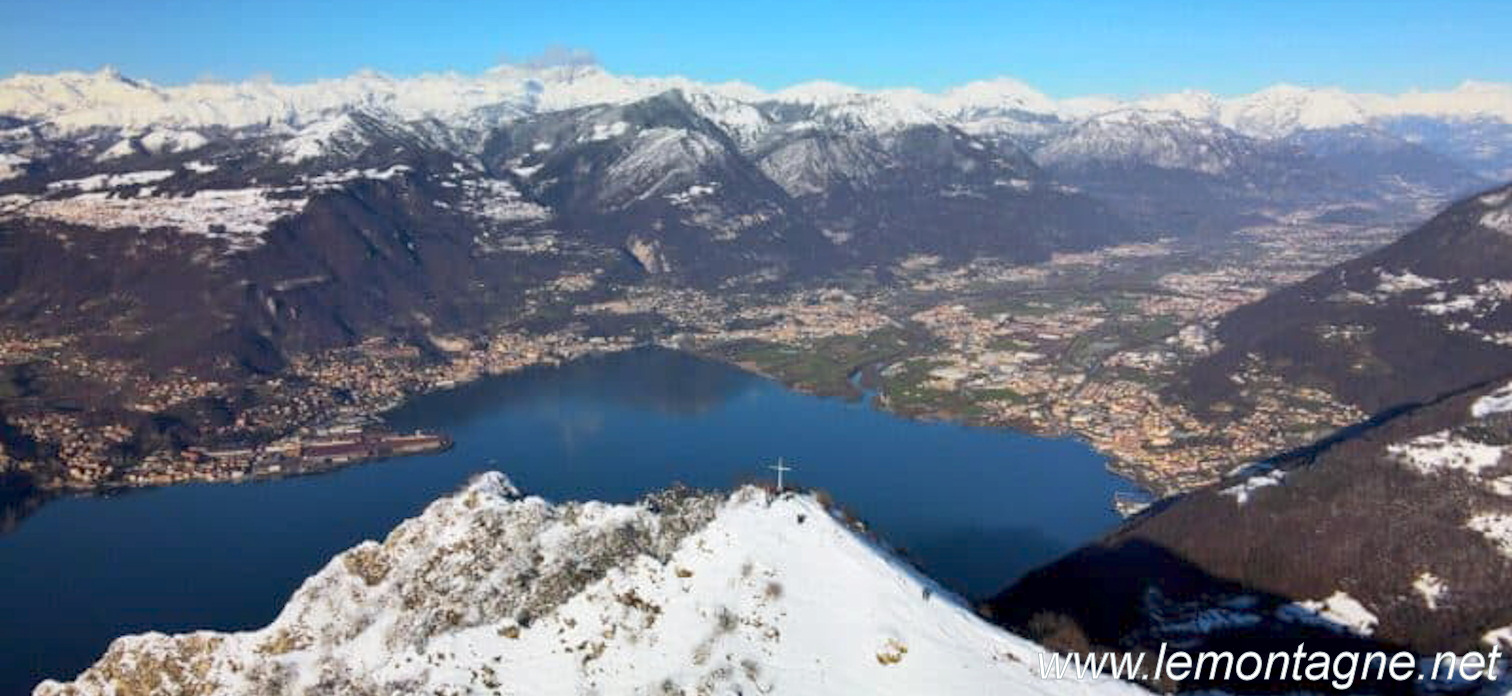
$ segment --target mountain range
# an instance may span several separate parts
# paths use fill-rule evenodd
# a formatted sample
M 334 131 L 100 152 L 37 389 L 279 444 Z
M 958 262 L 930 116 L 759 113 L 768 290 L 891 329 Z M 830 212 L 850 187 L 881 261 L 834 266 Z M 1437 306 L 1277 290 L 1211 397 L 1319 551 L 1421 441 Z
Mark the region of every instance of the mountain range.
M 106 353 L 145 356 L 155 364 L 209 363 L 238 369 L 275 370 L 286 353 L 337 345 L 374 333 L 420 333 L 473 325 L 517 306 L 522 289 L 564 272 L 589 269 L 623 280 L 660 276 L 711 288 L 794 282 L 822 271 L 882 267 L 913 254 L 1036 261 L 1050 254 L 1167 234 L 1223 231 L 1278 211 L 1349 206 L 1390 219 L 1418 213 L 1512 168 L 1512 88 L 1470 83 L 1449 92 L 1383 96 L 1281 87 L 1229 100 L 1193 92 L 1135 100 L 1053 99 L 1008 78 L 975 83 L 937 94 L 908 90 L 865 91 L 821 81 L 770 93 L 743 84 L 616 76 L 596 67 L 501 68 L 476 76 L 445 74 L 401 79 L 370 73 L 296 86 L 260 81 L 160 87 L 110 70 L 0 79 L 0 262 L 7 273 L 0 319 L 96 335 Z

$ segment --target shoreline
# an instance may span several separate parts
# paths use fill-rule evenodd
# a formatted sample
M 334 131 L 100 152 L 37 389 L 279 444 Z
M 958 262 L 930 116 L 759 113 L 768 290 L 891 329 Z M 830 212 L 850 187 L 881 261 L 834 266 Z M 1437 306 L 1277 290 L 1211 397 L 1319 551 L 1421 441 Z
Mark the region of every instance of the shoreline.
M 943 410 L 921 413 L 889 408 L 880 392 L 860 388 L 853 380 L 870 365 L 851 366 L 846 381 L 856 389 L 855 393 L 818 389 L 764 370 L 756 362 L 738 360 L 707 350 L 674 345 L 664 340 L 649 340 L 633 344 L 594 347 L 570 357 L 544 356 L 537 361 L 494 372 L 480 372 L 422 389 L 385 402 L 378 408 L 353 410 L 346 415 L 385 423 L 388 414 L 425 395 L 448 391 L 483 379 L 508 377 L 527 370 L 556 368 L 573 361 L 610 355 L 631 350 L 656 349 L 674 351 L 727 366 L 772 382 L 792 392 L 809 396 L 862 402 L 867 408 L 907 421 L 948 424 L 976 429 L 1005 431 L 1030 437 L 1075 440 L 1105 459 L 1103 469 L 1131 486 L 1139 496 L 1148 496 L 1152 502 L 1178 494 L 1182 491 L 1167 491 L 1153 478 L 1142 475 L 1139 468 L 1097 446 L 1095 442 L 1071 429 L 1045 429 L 1026 424 L 982 422 Z M 446 451 L 455 444 L 447 433 L 427 433 L 445 443 L 441 447 L 420 451 L 364 456 L 345 460 L 309 464 L 296 469 L 250 470 L 239 473 L 199 472 L 174 480 L 133 482 L 114 481 L 94 486 L 33 486 L 21 501 L 27 508 L 9 526 L 19 525 L 25 516 L 57 498 L 73 496 L 87 497 L 119 495 L 127 492 L 190 484 L 228 484 L 262 482 L 332 473 L 346 468 L 383 461 Z M 1116 500 L 1108 500 L 1109 508 L 1118 511 Z M 10 529 L 0 526 L 0 535 Z

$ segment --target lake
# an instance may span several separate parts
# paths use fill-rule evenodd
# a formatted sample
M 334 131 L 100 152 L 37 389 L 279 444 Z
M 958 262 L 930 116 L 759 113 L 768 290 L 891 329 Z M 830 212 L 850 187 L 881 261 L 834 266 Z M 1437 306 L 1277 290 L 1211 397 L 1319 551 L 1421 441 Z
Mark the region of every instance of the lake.
M 0 694 L 23 693 L 41 677 L 71 677 L 94 661 L 118 634 L 256 628 L 269 622 L 300 583 L 336 553 L 364 539 L 376 538 L 482 470 L 504 470 L 523 491 L 553 499 L 626 501 L 674 482 L 717 488 L 771 477 L 767 467 L 781 456 L 789 463 L 788 485 L 825 489 L 943 582 L 974 598 L 989 595 L 1034 567 L 1098 536 L 1119 521 L 1109 505 L 1114 492 L 1138 490 L 1105 470 L 1106 459 L 1081 442 L 949 424 L 906 421 L 859 403 L 803 395 L 734 368 L 662 349 L 642 349 L 480 381 L 415 399 L 389 416 L 394 428 L 444 431 L 457 441 L 448 452 L 366 464 L 318 476 L 239 484 L 198 484 L 49 502 L 0 539 Z

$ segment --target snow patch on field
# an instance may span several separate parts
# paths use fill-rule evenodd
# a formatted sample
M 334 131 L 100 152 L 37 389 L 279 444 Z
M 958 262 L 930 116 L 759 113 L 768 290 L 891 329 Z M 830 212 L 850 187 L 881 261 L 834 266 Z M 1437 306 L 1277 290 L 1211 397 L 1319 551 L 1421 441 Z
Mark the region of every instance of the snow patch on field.
M 106 162 L 126 157 L 136 153 L 136 150 L 130 138 L 123 138 L 113 144 L 108 148 L 100 152 L 95 158 L 95 162 Z
M 598 142 L 621 136 L 628 132 L 630 128 L 630 124 L 624 121 L 617 121 L 610 123 L 595 123 L 590 133 L 585 134 L 579 142 Z
M 287 187 L 224 189 L 204 189 L 185 194 L 166 194 L 149 185 L 169 178 L 179 173 L 170 169 L 95 175 L 83 178 L 57 181 L 48 184 L 49 197 L 22 201 L 0 207 L 0 215 L 16 214 L 101 229 L 139 228 L 144 230 L 165 228 L 225 241 L 230 252 L 243 251 L 260 246 L 263 234 L 276 220 L 301 213 L 312 194 L 333 190 L 358 180 L 391 180 L 412 170 L 408 165 L 394 165 L 385 169 L 368 168 L 329 172 L 303 179 L 299 185 Z M 196 173 L 214 172 L 217 166 L 193 160 L 184 165 L 185 170 Z
M 26 158 L 15 154 L 7 153 L 0 153 L 0 181 L 4 181 L 10 179 L 19 177 L 25 173 L 24 166 L 30 161 Z
M 329 172 L 309 178 L 306 183 L 320 190 L 325 190 L 338 187 L 344 184 L 366 179 L 375 180 L 391 180 L 413 170 L 408 165 L 396 164 L 385 169 L 367 168 L 362 170 L 350 169 L 337 172 Z
M 138 186 L 158 182 L 173 176 L 175 172 L 171 170 L 147 170 L 143 171 L 108 174 L 98 174 L 77 179 L 59 180 L 47 184 L 47 189 L 53 192 L 74 191 L 87 193 L 108 190 L 130 186 Z
M 1286 476 L 1286 471 L 1275 469 L 1265 473 L 1253 476 L 1238 484 L 1221 490 L 1221 494 L 1233 497 L 1238 505 L 1245 505 L 1254 493 L 1263 488 L 1281 485 Z
M 1407 442 L 1389 446 L 1387 451 L 1404 464 L 1422 474 L 1429 475 L 1447 471 L 1461 471 L 1477 478 L 1501 462 L 1504 448 L 1473 441 L 1445 430 L 1417 437 Z
M 1480 397 L 1472 404 L 1471 411 L 1472 416 L 1476 418 L 1483 418 L 1502 413 L 1512 412 L 1512 382 L 1492 392 Z
M 1472 293 L 1460 294 L 1450 298 L 1443 292 L 1435 292 L 1428 297 L 1435 301 L 1416 307 L 1423 313 L 1436 316 L 1444 316 L 1453 314 L 1473 313 L 1476 318 L 1482 318 L 1496 310 L 1506 301 L 1512 298 L 1512 281 L 1500 280 L 1490 280 L 1477 283 Z
M 1512 235 L 1512 208 L 1502 208 L 1502 209 L 1489 212 L 1482 215 L 1480 222 L 1483 226 L 1501 233 Z
M 1482 642 L 1489 646 L 1502 646 L 1504 653 L 1512 651 L 1512 626 L 1508 626 L 1488 631 L 1482 638 Z
M 1465 523 L 1469 529 L 1480 533 L 1493 543 L 1503 555 L 1512 558 L 1512 514 L 1487 513 L 1474 516 Z
M 523 694 L 736 693 L 829 694 L 1142 693 L 1132 685 L 1107 680 L 1052 682 L 1033 675 L 1038 647 L 984 622 L 965 604 L 849 528 L 811 496 L 742 489 L 727 497 L 680 493 L 637 505 L 551 504 L 538 498 L 522 498 L 501 474 L 487 474 L 461 492 L 431 505 L 420 517 L 403 523 L 382 543 L 366 542 L 339 556 L 302 586 L 271 626 L 236 634 L 143 635 L 116 640 L 100 663 L 69 685 L 46 682 L 40 695 L 111 693 L 115 680 L 137 678 L 175 693 L 489 693 L 502 687 Z
M 7 194 L 0 197 L 0 217 L 9 216 L 10 214 L 18 212 L 33 202 L 34 198 L 24 194 Z
M 1278 609 L 1278 618 L 1289 621 L 1336 627 L 1364 637 L 1372 636 L 1379 619 L 1361 603 L 1343 591 L 1335 591 L 1332 595 L 1320 601 L 1310 600 L 1292 603 Z
M 718 182 L 711 182 L 707 184 L 692 184 L 686 190 L 665 195 L 668 201 L 676 205 L 687 205 L 698 199 L 713 195 L 718 190 Z
M 202 190 L 183 197 L 156 196 L 118 197 L 104 193 L 87 193 L 63 199 L 33 201 L 22 210 L 27 217 L 47 219 L 101 229 L 137 228 L 142 229 L 172 228 L 183 232 L 227 241 L 232 251 L 246 250 L 262 244 L 261 236 L 275 220 L 301 212 L 306 202 L 304 197 L 274 197 L 265 189 L 248 188 L 225 190 Z
M 208 145 L 209 141 L 206 137 L 195 131 L 187 130 L 159 129 L 154 130 L 143 136 L 140 140 L 141 145 L 149 152 L 156 154 L 179 152 L 189 152 Z
M 464 202 L 463 209 L 478 217 L 498 223 L 521 223 L 547 220 L 552 217 L 551 210 L 525 198 L 513 184 L 506 180 L 486 178 L 464 180 L 461 184 Z
M 1409 270 L 1405 270 L 1400 273 L 1395 273 L 1382 269 L 1377 269 L 1378 282 L 1375 291 L 1382 294 L 1392 295 L 1412 291 L 1430 289 L 1436 287 L 1444 281 L 1417 275 Z
M 1416 578 L 1413 583 L 1413 588 L 1420 596 L 1429 610 L 1438 610 L 1441 601 L 1447 593 L 1447 585 L 1439 578 L 1433 574 L 1425 571 Z

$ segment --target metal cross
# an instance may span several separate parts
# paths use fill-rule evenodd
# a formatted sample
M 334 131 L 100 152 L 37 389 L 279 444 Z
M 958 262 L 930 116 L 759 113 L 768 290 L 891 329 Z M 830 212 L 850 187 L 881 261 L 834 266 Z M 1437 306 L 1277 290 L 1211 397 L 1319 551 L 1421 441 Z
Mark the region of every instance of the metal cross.
M 768 468 L 777 472 L 777 487 L 780 492 L 784 489 L 783 478 L 783 473 L 792 470 L 790 467 L 785 466 L 782 458 L 779 458 L 777 464 Z

